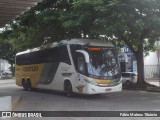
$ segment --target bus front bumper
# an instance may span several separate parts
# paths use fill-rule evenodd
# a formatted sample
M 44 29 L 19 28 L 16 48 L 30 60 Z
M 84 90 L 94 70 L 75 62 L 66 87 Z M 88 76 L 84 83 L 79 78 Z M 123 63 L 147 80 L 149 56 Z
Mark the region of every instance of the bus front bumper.
M 86 94 L 102 94 L 114 92 L 118 92 L 122 91 L 122 83 L 117 84 L 119 85 L 106 87 L 104 86 L 99 86 L 91 84 L 88 84 Z

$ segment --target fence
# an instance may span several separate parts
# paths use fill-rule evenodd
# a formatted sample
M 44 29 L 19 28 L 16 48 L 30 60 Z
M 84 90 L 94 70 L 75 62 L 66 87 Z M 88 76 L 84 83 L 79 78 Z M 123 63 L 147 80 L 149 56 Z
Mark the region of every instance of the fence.
M 160 65 L 144 65 L 144 71 L 145 79 L 152 79 L 156 80 L 160 79 Z

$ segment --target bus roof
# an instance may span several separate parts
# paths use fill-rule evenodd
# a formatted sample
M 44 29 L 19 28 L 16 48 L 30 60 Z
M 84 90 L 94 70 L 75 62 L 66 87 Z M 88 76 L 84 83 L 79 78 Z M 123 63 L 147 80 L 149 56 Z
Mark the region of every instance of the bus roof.
M 76 39 L 64 40 L 63 40 L 59 42 L 55 42 L 51 44 L 43 46 L 37 48 L 31 49 L 21 52 L 20 52 L 15 55 L 19 55 L 28 53 L 41 50 L 49 48 L 57 47 L 63 45 L 71 45 L 73 44 L 78 45 L 82 45 L 95 46 L 99 46 L 110 47 L 114 47 L 112 43 L 110 42 L 106 42 L 105 40 L 97 39 L 78 39 L 74 38 Z
M 98 39 L 100 40 L 94 39 L 73 39 L 69 40 L 63 40 L 59 43 L 68 44 L 76 44 L 83 45 L 96 46 L 106 46 L 113 47 L 113 44 L 111 42 L 107 42 L 104 40 Z

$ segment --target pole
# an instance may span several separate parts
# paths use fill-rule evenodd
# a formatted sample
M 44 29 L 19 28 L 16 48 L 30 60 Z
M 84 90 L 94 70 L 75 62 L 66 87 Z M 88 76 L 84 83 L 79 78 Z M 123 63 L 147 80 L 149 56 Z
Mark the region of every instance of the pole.
M 159 84 L 160 87 L 160 63 L 159 65 L 160 61 L 159 63 L 159 56 L 158 58 L 158 72 Z
M 159 87 L 160 85 L 160 60 L 159 62 L 160 54 L 160 50 L 158 47 L 157 52 L 158 64 L 158 73 L 159 83 Z M 159 47 L 159 41 L 157 41 L 157 46 Z

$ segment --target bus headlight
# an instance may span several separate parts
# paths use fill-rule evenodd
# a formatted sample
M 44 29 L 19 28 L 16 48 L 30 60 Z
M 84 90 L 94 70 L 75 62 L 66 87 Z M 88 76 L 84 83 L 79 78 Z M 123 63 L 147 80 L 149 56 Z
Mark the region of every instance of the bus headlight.
M 90 78 L 89 79 L 87 78 L 83 80 L 86 82 L 94 85 L 98 85 L 98 83 L 96 83 L 96 81 Z

